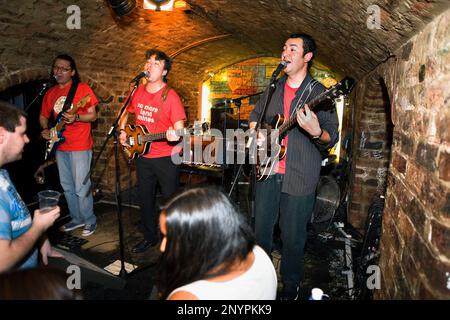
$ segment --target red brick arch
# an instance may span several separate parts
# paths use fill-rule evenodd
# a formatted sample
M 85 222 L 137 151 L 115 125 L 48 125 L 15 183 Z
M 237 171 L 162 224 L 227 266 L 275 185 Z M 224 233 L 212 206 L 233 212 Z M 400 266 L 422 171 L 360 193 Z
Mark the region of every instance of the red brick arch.
M 5 90 L 16 85 L 32 81 L 39 80 L 47 79 L 49 75 L 49 68 L 43 66 L 39 67 L 26 68 L 8 72 L 7 70 L 3 70 L 4 74 L 0 78 L 0 92 Z
M 0 92 L 14 86 L 32 81 L 48 79 L 49 75 L 49 67 L 43 66 L 38 67 L 26 68 L 12 71 L 2 70 L 4 74 L 0 76 Z M 101 103 L 108 103 L 112 101 L 113 97 L 112 93 L 103 85 L 96 80 L 88 76 L 82 76 L 82 81 L 84 81 L 90 85 L 96 95 L 99 99 Z

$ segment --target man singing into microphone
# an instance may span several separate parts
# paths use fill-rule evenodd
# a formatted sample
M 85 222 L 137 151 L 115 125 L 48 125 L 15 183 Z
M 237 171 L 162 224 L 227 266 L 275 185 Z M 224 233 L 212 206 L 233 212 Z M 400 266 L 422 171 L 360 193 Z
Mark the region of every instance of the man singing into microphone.
M 56 158 L 60 180 L 68 206 L 72 220 L 62 227 L 62 231 L 69 231 L 83 227 L 82 236 L 88 236 L 93 234 L 96 228 L 96 217 L 93 211 L 93 197 L 90 190 L 91 186 L 90 178 L 84 185 L 83 183 L 90 169 L 92 154 L 93 141 L 91 133 L 91 122 L 95 121 L 97 116 L 96 111 L 97 99 L 90 87 L 86 84 L 81 82 L 74 59 L 65 53 L 56 57 L 53 62 L 51 76 L 55 78 L 57 84 L 49 89 L 44 97 L 39 120 L 42 130 L 41 136 L 45 139 L 50 140 L 49 119 L 52 115 L 55 119 L 62 112 L 61 120 L 64 124 L 64 130 L 61 135 L 66 139 L 56 146 Z M 83 98 L 89 94 L 90 100 L 73 112 L 72 108 Z
M 171 155 L 181 150 L 174 147 L 179 139 L 174 130 L 183 129 L 186 118 L 184 108 L 179 97 L 175 91 L 166 84 L 166 78 L 171 68 L 172 61 L 164 52 L 154 49 L 146 51 L 145 75 L 147 82 L 138 86 L 126 111 L 121 118 L 119 124 L 121 129 L 120 140 L 121 145 L 127 145 L 126 140 L 127 136 L 124 130 L 127 123 L 128 113 L 134 113 L 136 117 L 136 124 L 145 126 L 150 133 L 157 133 L 166 132 L 166 139 L 152 142 L 150 152 L 136 159 L 137 180 L 140 203 L 141 221 L 143 227 L 144 239 L 132 249 L 132 253 L 140 253 L 157 244 L 159 240 L 157 223 L 159 210 L 156 209 L 156 188 L 158 182 L 163 196 L 166 200 L 178 189 L 179 181 L 179 167 L 171 161 Z M 141 74 L 133 80 L 137 81 Z
M 256 183 L 255 214 L 255 231 L 258 244 L 270 255 L 272 250 L 274 227 L 278 221 L 280 227 L 282 244 L 281 274 L 283 285 L 283 290 L 279 298 L 288 300 L 297 299 L 300 285 L 303 279 L 304 257 L 304 248 L 307 236 L 307 224 L 311 217 L 314 205 L 316 188 L 319 178 L 322 157 L 321 152 L 335 145 L 338 139 L 338 120 L 335 111 L 311 111 L 306 104 L 312 100 L 324 90 L 323 86 L 311 77 L 308 71 L 316 51 L 316 46 L 314 41 L 309 35 L 295 33 L 290 35 L 284 45 L 281 57 L 286 64 L 285 73 L 276 84 L 274 93 L 268 105 L 263 122 L 270 123 L 272 118 L 278 114 L 284 115 L 286 119 L 293 117 L 297 119 L 298 126 L 294 126 L 283 140 L 283 144 L 286 148 L 286 156 L 277 165 L 272 175 L 266 180 Z M 250 128 L 255 128 L 268 96 L 268 89 L 259 101 L 250 115 Z M 258 145 L 265 143 L 259 134 Z

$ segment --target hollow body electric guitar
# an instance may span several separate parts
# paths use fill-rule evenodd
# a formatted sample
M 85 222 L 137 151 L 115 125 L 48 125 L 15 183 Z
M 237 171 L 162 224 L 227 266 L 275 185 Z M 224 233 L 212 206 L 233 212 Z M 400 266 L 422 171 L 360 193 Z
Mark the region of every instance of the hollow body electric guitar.
M 276 164 L 279 160 L 283 159 L 286 153 L 286 149 L 281 143 L 282 139 L 286 136 L 288 130 L 289 130 L 297 124 L 297 115 L 296 112 L 288 119 L 279 114 L 274 117 L 270 125 L 266 125 L 262 127 L 268 130 L 266 141 L 270 141 L 272 143 L 267 143 L 267 146 L 258 148 L 258 153 L 256 169 L 256 177 L 258 181 L 264 181 L 272 174 Z M 344 96 L 349 94 L 353 88 L 355 82 L 352 78 L 346 77 L 334 86 L 318 95 L 318 96 L 311 101 L 307 103 L 310 109 L 312 110 L 317 106 L 327 100 L 332 100 L 344 95 Z M 272 136 L 271 133 L 275 128 L 278 132 L 278 136 Z
M 47 141 L 46 144 L 45 161 L 50 157 L 54 156 L 57 146 L 61 144 L 66 140 L 63 136 L 63 133 L 65 129 L 65 122 L 62 116 L 63 112 L 60 112 L 56 119 L 56 125 L 50 129 L 50 140 Z M 82 108 L 90 101 L 91 97 L 89 93 L 81 99 L 69 110 L 66 112 L 72 115 L 76 113 L 79 108 Z
M 127 125 L 124 130 L 127 136 L 126 139 L 126 143 L 130 146 L 123 146 L 124 151 L 130 160 L 135 159 L 139 156 L 146 155 L 150 150 L 152 141 L 162 140 L 166 139 L 166 131 L 158 133 L 150 133 L 145 126 L 141 125 Z M 193 134 L 196 135 L 200 135 L 207 130 L 205 122 L 204 124 L 199 124 L 192 127 L 175 130 L 175 133 L 179 136 L 189 135 Z

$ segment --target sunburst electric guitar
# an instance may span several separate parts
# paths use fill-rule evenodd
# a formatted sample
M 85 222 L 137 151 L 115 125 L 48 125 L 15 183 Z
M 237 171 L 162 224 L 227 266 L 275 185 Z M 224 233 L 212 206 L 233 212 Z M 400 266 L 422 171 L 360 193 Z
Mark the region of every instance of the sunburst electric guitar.
M 50 157 L 54 156 L 57 146 L 61 144 L 66 140 L 63 136 L 63 133 L 65 129 L 65 123 L 62 117 L 62 112 L 60 112 L 56 119 L 56 125 L 50 129 L 50 140 L 47 141 L 46 144 L 45 161 Z M 83 108 L 91 99 L 90 93 L 78 101 L 73 107 L 73 108 L 66 112 L 72 115 L 76 113 L 79 108 Z
M 256 169 L 256 177 L 258 181 L 266 180 L 273 172 L 275 165 L 279 160 L 283 159 L 286 153 L 285 147 L 281 143 L 282 139 L 286 136 L 288 130 L 289 130 L 297 124 L 297 116 L 295 112 L 288 120 L 282 115 L 279 114 L 274 117 L 270 125 L 264 125 L 268 130 L 266 141 L 271 141 L 271 143 L 267 143 L 267 147 L 262 147 L 258 148 L 258 153 Z M 327 100 L 332 100 L 344 95 L 344 96 L 349 94 L 353 88 L 355 82 L 351 77 L 346 77 L 334 86 L 319 95 L 311 101 L 307 103 L 310 109 L 312 110 L 317 106 Z M 272 138 L 270 132 L 275 129 L 278 129 L 278 139 L 274 135 Z M 259 157 L 260 154 L 264 156 Z
M 139 125 L 127 125 L 124 130 L 126 133 L 126 143 L 130 146 L 123 146 L 123 150 L 130 160 L 135 159 L 139 156 L 145 155 L 150 151 L 151 143 L 154 141 L 162 140 L 166 139 L 166 131 L 158 133 L 150 133 L 145 126 Z M 192 127 L 179 129 L 175 131 L 178 136 L 191 135 L 197 136 L 208 130 L 206 122 L 202 124 L 197 124 Z

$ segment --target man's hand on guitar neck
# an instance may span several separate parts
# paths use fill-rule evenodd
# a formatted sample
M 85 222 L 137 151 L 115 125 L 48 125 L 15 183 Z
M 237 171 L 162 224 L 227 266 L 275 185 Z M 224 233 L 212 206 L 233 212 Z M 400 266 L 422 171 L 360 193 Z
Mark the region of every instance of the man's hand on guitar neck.
M 176 134 L 176 130 L 173 129 L 173 127 L 169 127 L 169 128 L 166 132 L 166 138 L 167 140 L 172 142 L 177 141 L 181 138 Z
M 311 137 L 313 141 L 316 141 L 321 144 L 325 144 L 330 142 L 331 138 L 328 132 L 321 128 L 318 117 L 314 112 L 310 110 L 309 106 L 306 104 L 303 108 L 297 111 L 297 121 L 300 127 L 304 129 Z
M 76 121 L 76 114 L 72 114 L 68 112 L 64 112 L 62 115 L 63 118 L 65 123 L 68 124 L 70 124 Z
M 307 104 L 305 106 L 297 111 L 297 121 L 300 127 L 302 128 L 312 136 L 317 136 L 321 134 L 321 128 L 316 114 L 310 110 L 310 109 Z

